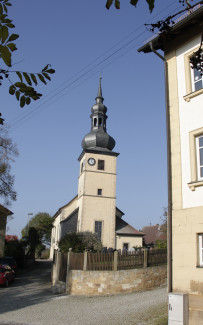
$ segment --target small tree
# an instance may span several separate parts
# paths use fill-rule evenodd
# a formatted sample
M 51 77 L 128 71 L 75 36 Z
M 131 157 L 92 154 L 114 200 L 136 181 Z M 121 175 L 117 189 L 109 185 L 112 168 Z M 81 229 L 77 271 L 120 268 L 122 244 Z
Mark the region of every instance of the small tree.
M 14 176 L 10 174 L 11 170 L 11 167 L 10 163 L 14 161 L 14 159 L 18 154 L 17 148 L 16 146 L 9 137 L 6 128 L 0 127 L 0 196 L 4 198 L 5 202 L 7 206 L 11 201 L 16 200 L 17 195 L 14 189 L 13 190 L 14 180 Z
M 51 236 L 52 224 L 53 220 L 49 213 L 44 212 L 40 212 L 31 218 L 31 219 L 29 223 L 29 228 L 35 228 L 38 234 L 39 239 L 40 243 L 45 245 L 49 245 L 51 240 Z M 28 225 L 21 230 L 22 237 L 26 237 Z

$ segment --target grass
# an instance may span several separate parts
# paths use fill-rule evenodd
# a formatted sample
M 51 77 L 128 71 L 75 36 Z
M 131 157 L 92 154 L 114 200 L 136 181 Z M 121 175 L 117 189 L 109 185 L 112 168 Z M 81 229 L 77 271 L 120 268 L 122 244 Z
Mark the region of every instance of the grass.
M 163 305 L 159 307 L 161 308 L 151 309 L 148 314 L 149 315 L 150 313 L 150 319 L 148 318 L 149 319 L 147 324 L 152 325 L 167 325 L 168 323 L 168 309 L 167 305 Z

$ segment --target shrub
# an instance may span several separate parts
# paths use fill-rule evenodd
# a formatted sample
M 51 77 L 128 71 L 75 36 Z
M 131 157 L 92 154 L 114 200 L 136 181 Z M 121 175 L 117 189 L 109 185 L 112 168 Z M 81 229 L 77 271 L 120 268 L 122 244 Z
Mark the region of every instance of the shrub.
M 62 252 L 68 252 L 71 247 L 73 252 L 82 252 L 86 249 L 87 250 L 97 251 L 102 249 L 102 244 L 100 240 L 96 235 L 90 232 L 86 232 L 76 233 L 72 232 L 67 234 L 63 237 L 59 243 L 59 247 Z

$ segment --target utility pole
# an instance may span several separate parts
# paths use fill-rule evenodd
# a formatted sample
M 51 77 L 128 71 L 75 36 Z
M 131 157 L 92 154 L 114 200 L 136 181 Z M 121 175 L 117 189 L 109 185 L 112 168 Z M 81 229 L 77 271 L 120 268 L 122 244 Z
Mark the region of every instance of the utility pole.
M 27 226 L 26 235 L 28 238 L 29 228 L 29 216 L 33 215 L 33 213 L 28 213 L 27 216 Z

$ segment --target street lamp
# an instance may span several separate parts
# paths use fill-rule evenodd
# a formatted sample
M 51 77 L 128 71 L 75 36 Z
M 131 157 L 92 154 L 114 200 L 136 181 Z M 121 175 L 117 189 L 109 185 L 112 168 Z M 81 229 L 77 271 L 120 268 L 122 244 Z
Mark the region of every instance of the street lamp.
M 27 227 L 26 236 L 28 236 L 29 228 L 29 216 L 32 216 L 34 214 L 32 213 L 28 213 L 27 216 Z

